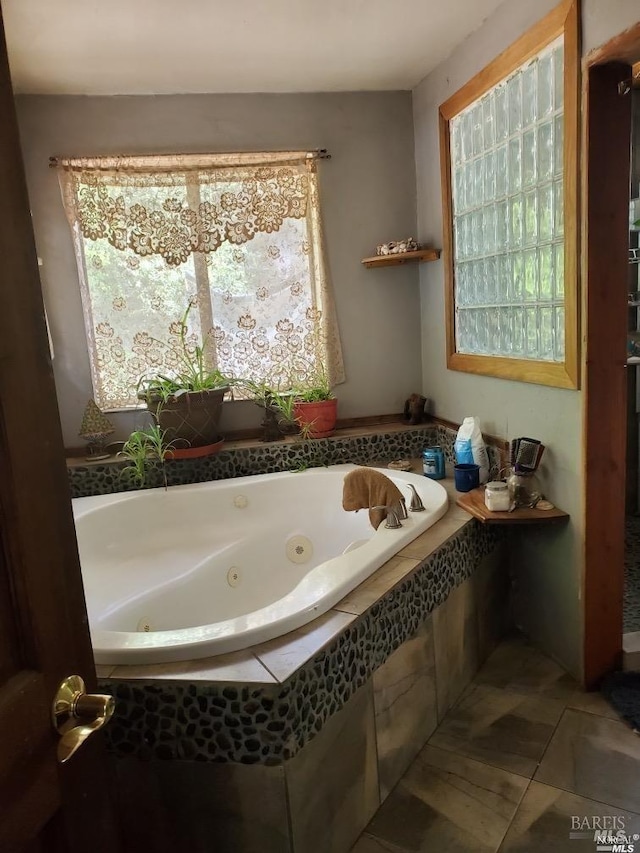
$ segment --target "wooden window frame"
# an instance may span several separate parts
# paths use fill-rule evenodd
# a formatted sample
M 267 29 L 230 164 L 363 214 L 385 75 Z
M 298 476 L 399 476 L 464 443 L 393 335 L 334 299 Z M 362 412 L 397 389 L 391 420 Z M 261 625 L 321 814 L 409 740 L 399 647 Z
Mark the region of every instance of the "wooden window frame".
M 579 0 L 564 0 L 439 107 L 439 117 L 445 275 L 446 339 L 448 369 L 576 390 L 580 382 L 579 350 L 579 315 L 578 270 L 579 235 L 578 178 L 580 80 L 580 27 Z M 564 204 L 565 362 L 555 362 L 460 353 L 456 351 L 455 328 L 455 289 L 450 133 L 449 121 L 561 35 L 564 35 L 564 152 L 563 156 Z

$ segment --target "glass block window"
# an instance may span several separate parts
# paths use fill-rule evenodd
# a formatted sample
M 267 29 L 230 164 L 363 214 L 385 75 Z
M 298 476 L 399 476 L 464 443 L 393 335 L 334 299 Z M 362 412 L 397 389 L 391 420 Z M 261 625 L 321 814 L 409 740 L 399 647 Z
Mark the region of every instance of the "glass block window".
M 562 35 L 452 118 L 449 124 L 450 144 L 456 352 L 555 362 L 565 361 L 564 216 L 563 160 L 564 144 L 564 48 Z

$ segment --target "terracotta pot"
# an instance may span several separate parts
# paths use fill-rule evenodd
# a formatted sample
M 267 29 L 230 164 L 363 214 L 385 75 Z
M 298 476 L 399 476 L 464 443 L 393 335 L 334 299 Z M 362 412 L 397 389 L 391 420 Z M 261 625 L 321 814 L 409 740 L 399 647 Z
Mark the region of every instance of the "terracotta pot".
M 225 440 L 221 440 L 211 445 L 182 448 L 176 448 L 170 451 L 166 454 L 165 458 L 169 460 L 174 459 L 182 459 L 199 458 L 218 453 L 222 448 Z
M 218 427 L 222 411 L 224 396 L 228 388 L 223 388 L 208 391 L 188 392 L 170 399 L 165 404 L 153 396 L 146 404 L 152 413 L 157 414 L 160 428 L 167 431 L 167 440 L 181 439 L 188 443 L 188 447 L 195 448 L 216 444 L 220 439 Z
M 332 435 L 335 430 L 337 415 L 337 399 L 333 399 L 311 402 L 296 402 L 294 412 L 295 419 L 305 434 L 311 438 L 322 438 Z

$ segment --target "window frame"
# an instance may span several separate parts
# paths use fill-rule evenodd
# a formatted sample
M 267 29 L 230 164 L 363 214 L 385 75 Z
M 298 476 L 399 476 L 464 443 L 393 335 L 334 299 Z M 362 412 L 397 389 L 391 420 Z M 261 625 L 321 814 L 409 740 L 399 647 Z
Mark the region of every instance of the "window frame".
M 445 267 L 445 302 L 447 365 L 448 369 L 570 389 L 579 389 L 579 309 L 578 288 L 579 213 L 578 178 L 580 41 L 579 0 L 565 0 L 519 38 L 439 107 L 440 160 L 443 213 L 443 251 Z M 480 98 L 562 34 L 564 38 L 564 150 L 563 154 L 564 210 L 565 350 L 564 362 L 558 362 L 456 352 L 455 319 L 455 286 L 450 121 L 472 103 Z

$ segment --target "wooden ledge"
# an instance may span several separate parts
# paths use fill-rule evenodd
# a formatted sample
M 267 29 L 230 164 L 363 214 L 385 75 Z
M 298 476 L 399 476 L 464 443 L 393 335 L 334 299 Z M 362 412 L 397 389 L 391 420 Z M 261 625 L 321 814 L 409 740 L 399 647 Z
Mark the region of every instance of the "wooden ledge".
M 484 500 L 485 487 L 481 486 L 467 493 L 459 493 L 456 500 L 457 505 L 464 509 L 481 522 L 488 524 L 543 524 L 565 522 L 569 520 L 569 514 L 557 508 L 550 510 L 543 510 L 527 508 L 518 508 L 511 512 L 500 512 L 490 511 L 486 506 Z
M 383 267 L 399 265 L 411 262 L 426 262 L 438 260 L 440 256 L 440 250 L 431 248 L 427 248 L 414 251 L 385 255 L 380 255 L 362 259 L 361 263 L 367 268 Z

